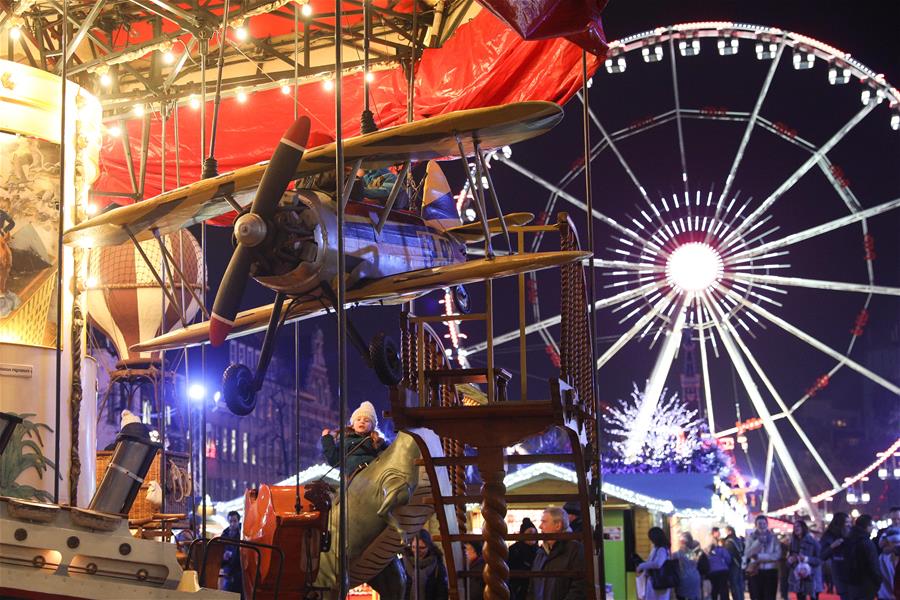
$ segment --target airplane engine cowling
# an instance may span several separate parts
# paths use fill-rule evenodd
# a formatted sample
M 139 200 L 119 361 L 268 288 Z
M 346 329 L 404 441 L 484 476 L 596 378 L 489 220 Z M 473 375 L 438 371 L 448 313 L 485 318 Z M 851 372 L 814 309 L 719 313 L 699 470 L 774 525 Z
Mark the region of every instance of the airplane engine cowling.
M 252 276 L 262 284 L 275 290 L 295 295 L 303 294 L 318 287 L 323 266 L 327 236 L 319 211 L 319 202 L 314 192 L 302 191 L 298 193 L 290 192 L 285 194 L 274 218 L 274 231 L 270 232 L 272 238 L 266 242 L 268 250 L 255 259 L 251 272 Z

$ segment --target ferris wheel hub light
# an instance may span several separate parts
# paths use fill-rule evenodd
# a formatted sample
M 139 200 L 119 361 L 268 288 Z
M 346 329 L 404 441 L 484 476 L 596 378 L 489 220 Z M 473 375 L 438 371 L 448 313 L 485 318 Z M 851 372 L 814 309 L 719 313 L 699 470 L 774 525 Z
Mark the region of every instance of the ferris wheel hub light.
M 720 279 L 723 269 L 723 263 L 720 255 L 713 247 L 706 243 L 698 242 L 691 242 L 680 246 L 674 250 L 668 259 L 666 266 L 666 275 L 670 282 L 681 290 L 687 292 L 698 292 L 707 289 Z

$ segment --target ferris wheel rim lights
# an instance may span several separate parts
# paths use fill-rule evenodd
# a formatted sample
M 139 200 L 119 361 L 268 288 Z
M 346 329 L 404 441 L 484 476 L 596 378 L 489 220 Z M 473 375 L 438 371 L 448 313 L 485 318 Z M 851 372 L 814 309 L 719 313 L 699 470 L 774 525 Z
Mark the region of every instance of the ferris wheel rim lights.
M 681 56 L 693 56 L 699 54 L 699 38 L 712 38 L 716 40 L 719 54 L 725 56 L 737 54 L 740 40 L 754 41 L 763 46 L 755 48 L 759 59 L 774 57 L 771 46 L 781 43 L 795 51 L 794 69 L 809 69 L 817 57 L 829 65 L 829 81 L 833 84 L 848 82 L 851 75 L 881 90 L 885 97 L 889 98 L 891 108 L 896 109 L 900 103 L 900 91 L 886 81 L 883 74 L 877 73 L 842 50 L 814 38 L 779 28 L 727 21 L 709 21 L 684 23 L 648 30 L 609 42 L 609 51 L 605 66 L 609 73 L 620 73 L 626 70 L 625 53 L 640 49 L 646 62 L 656 62 L 662 58 L 662 44 L 672 40 L 676 42 Z

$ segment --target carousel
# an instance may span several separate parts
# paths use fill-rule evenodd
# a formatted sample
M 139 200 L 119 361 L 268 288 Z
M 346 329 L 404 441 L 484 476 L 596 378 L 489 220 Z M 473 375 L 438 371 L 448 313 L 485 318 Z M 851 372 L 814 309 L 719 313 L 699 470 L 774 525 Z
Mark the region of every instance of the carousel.
M 781 510 L 821 523 L 825 499 L 861 484 L 862 477 L 837 481 L 793 414 L 844 366 L 896 396 L 900 387 L 849 356 L 874 296 L 900 296 L 900 288 L 877 285 L 871 226 L 900 202 L 861 203 L 825 155 L 868 114 L 885 114 L 896 131 L 900 92 L 854 58 L 811 38 L 776 28 L 721 22 L 674 25 L 607 42 L 601 22 L 606 0 L 518 2 L 511 0 L 217 0 L 211 2 L 0 0 L 0 41 L 9 49 L 0 73 L 0 595 L 29 598 L 370 598 L 424 600 L 431 594 L 418 578 L 426 540 L 443 558 L 449 599 L 516 598 L 519 589 L 562 581 L 589 598 L 634 597 L 632 556 L 653 524 L 676 532 L 747 523 L 748 510 L 768 512 L 768 483 L 777 463 L 796 492 L 797 503 Z M 864 88 L 862 109 L 822 147 L 759 113 L 784 49 L 793 50 L 795 71 L 827 61 L 831 86 L 856 77 Z M 753 112 L 682 106 L 676 60 L 698 54 L 706 37 L 727 57 L 749 42 L 770 68 Z M 669 54 L 676 109 L 608 131 L 590 106 L 599 78 L 624 73 L 629 52 L 650 66 Z M 763 318 L 838 362 L 798 404 L 788 408 L 740 335 Z M 710 369 L 718 342 L 734 365 L 769 441 L 764 487 L 750 482 L 736 466 L 733 433 L 714 418 Z M 866 299 L 847 351 L 833 349 L 761 306 L 784 285 L 863 294 Z M 862 284 L 771 275 L 783 247 L 852 225 L 862 226 L 868 279 Z M 758 127 L 811 155 L 768 198 L 744 211 L 732 186 L 750 137 Z M 689 122 L 740 124 L 745 133 L 717 203 L 691 188 L 683 134 Z M 850 213 L 778 239 L 765 212 L 815 165 L 820 168 Z M 679 172 L 672 207 L 646 190 L 619 147 L 667 122 L 677 126 Z M 657 354 L 645 386 L 618 409 L 602 401 L 596 372 L 644 336 Z M 644 202 L 624 217 L 594 204 L 590 165 L 609 149 Z M 792 425 L 831 485 L 822 495 L 811 494 L 776 425 L 781 418 Z M 578 548 L 580 563 L 534 570 L 514 566 L 509 543 Z M 548 139 L 572 148 L 578 159 L 557 185 L 526 166 L 554 159 Z M 499 165 L 551 196 L 543 211 L 524 212 Z M 685 366 L 681 404 L 666 393 L 677 356 L 691 361 L 696 349 L 702 363 Z M 527 527 L 561 505 L 585 526 Z M 387 398 L 385 412 L 350 396 L 358 379 Z M 597 321 L 612 315 L 622 330 L 601 353 Z M 301 330 L 334 322 L 333 355 L 320 328 L 302 344 Z M 581 102 L 574 136 L 563 107 L 575 97 Z M 768 411 L 758 378 L 782 411 Z M 610 242 L 596 240 L 595 224 L 611 230 Z M 537 157 L 511 159 L 527 143 Z M 895 459 L 899 439 L 877 463 Z

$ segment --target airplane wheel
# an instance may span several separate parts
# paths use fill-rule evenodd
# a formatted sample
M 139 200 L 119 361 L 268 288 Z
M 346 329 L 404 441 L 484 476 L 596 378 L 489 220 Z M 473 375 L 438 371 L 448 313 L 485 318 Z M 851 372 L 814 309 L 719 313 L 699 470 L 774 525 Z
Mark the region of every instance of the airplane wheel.
M 454 303 L 458 311 L 463 314 L 469 314 L 471 311 L 471 304 L 469 294 L 463 285 L 458 285 L 453 288 L 452 292 Z
M 253 385 L 254 377 L 252 371 L 247 367 L 241 364 L 232 364 L 223 372 L 222 387 L 222 392 L 226 405 L 233 414 L 240 416 L 245 416 L 252 412 L 256 405 L 255 392 Z
M 379 379 L 384 385 L 391 386 L 397 385 L 402 379 L 402 365 L 397 347 L 393 340 L 383 332 L 379 332 L 373 339 L 369 347 L 369 352 L 373 367 Z

